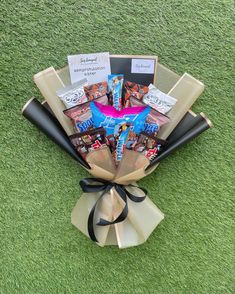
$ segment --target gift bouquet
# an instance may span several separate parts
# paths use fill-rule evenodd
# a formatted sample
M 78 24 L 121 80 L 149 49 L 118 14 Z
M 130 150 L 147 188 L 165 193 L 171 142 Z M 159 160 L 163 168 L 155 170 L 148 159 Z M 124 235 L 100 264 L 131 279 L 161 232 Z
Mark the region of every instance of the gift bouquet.
M 50 67 L 34 75 L 34 80 L 45 100 L 41 103 L 34 97 L 25 104 L 22 111 L 23 115 L 38 127 L 71 156 L 93 176 L 89 178 L 81 179 L 80 184 L 83 193 L 78 200 L 72 212 L 71 219 L 73 225 L 95 242 L 101 246 L 110 245 L 117 245 L 122 248 L 138 245 L 145 242 L 155 228 L 163 220 L 164 215 L 150 199 L 145 188 L 138 186 L 137 181 L 153 172 L 161 161 L 179 147 L 185 144 L 213 125 L 203 113 L 197 115 L 189 109 L 204 90 L 204 84 L 185 72 L 181 77 L 159 63 L 157 56 L 110 55 L 105 53 L 83 54 L 68 56 L 68 66 L 57 70 Z

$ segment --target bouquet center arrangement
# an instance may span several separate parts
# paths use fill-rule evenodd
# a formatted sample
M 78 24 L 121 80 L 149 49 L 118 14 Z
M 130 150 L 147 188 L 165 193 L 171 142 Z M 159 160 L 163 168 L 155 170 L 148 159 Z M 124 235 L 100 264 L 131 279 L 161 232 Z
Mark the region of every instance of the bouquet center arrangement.
M 177 148 L 188 142 L 210 127 L 211 123 L 203 113 L 196 115 L 189 109 L 204 90 L 204 84 L 186 73 L 181 77 L 160 64 L 156 56 L 132 56 L 110 55 L 106 53 L 84 54 L 68 56 L 68 67 L 56 71 L 53 66 L 34 75 L 34 80 L 46 101 L 42 104 L 34 97 L 23 107 L 23 115 L 39 128 L 83 166 L 93 177 L 80 180 L 80 185 L 84 193 L 80 197 L 72 212 L 71 220 L 75 226 L 92 240 L 101 246 L 108 245 L 117 245 L 122 248 L 138 245 L 146 241 L 154 229 L 163 220 L 164 215 L 150 199 L 145 188 L 138 186 L 137 181 L 153 172 L 157 167 L 160 161 L 165 158 Z

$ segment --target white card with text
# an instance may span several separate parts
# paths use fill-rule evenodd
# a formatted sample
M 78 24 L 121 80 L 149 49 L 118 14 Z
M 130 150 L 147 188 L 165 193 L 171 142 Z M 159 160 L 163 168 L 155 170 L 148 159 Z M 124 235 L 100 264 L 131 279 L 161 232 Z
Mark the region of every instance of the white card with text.
M 109 52 L 103 52 L 101 53 L 72 55 L 68 56 L 68 62 L 70 74 L 71 82 L 72 84 L 87 77 L 88 83 L 90 85 L 101 82 L 106 81 L 109 74 L 111 74 L 110 61 Z
M 132 59 L 131 68 L 131 73 L 149 74 L 154 74 L 155 66 L 155 60 L 153 59 Z

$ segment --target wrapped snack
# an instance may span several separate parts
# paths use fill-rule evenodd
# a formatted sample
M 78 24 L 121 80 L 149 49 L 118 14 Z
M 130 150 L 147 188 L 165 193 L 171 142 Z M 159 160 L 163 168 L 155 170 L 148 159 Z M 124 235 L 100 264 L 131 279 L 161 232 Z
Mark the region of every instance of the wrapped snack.
M 85 78 L 73 84 L 61 89 L 56 92 L 58 96 L 63 102 L 65 104 L 66 108 L 70 108 L 77 105 L 85 103 L 88 100 L 84 91 L 84 86 L 87 85 L 87 79 Z
M 96 102 L 91 102 L 91 107 L 92 117 L 96 128 L 102 126 L 106 129 L 107 137 L 111 151 L 115 160 L 116 164 L 121 160 L 128 138 L 129 131 L 136 132 L 134 133 L 138 134 L 143 130 L 144 126 L 145 120 L 150 111 L 150 106 L 143 106 L 128 108 L 126 108 L 121 111 L 116 110 L 113 106 L 106 106 Z
M 129 100 L 131 96 L 135 97 L 138 99 L 142 100 L 143 96 L 147 93 L 148 93 L 149 89 L 147 86 L 142 85 L 127 81 L 124 85 L 124 105 L 125 107 L 129 107 L 130 106 L 130 102 Z
M 105 146 L 107 146 L 106 145 L 105 131 L 103 127 L 91 130 L 81 133 L 74 134 L 69 137 L 72 143 L 78 152 L 85 160 L 88 153 L 93 150 L 99 149 Z
M 115 150 L 116 150 L 117 142 L 114 136 L 114 134 L 111 134 L 106 136 L 107 144 L 108 145 L 110 149 L 112 154 L 114 154 Z
M 93 100 L 102 96 L 106 95 L 108 91 L 107 84 L 107 82 L 105 81 L 100 83 L 99 83 L 88 86 L 84 86 L 84 90 L 89 101 Z
M 149 88 L 149 92 L 143 96 L 143 102 L 150 106 L 156 110 L 164 114 L 165 114 L 170 111 L 177 101 L 178 100 L 162 92 L 158 89 L 152 84 L 150 84 L 148 88 Z
M 117 165 L 121 160 L 122 158 L 122 156 L 126 147 L 126 144 L 131 125 L 130 123 L 122 122 L 124 123 L 117 124 L 114 129 L 114 137 L 116 141 L 116 147 L 114 152 L 113 153 L 114 158 Z
M 170 121 L 169 117 L 151 108 L 151 110 L 148 115 L 146 119 L 144 127 L 144 131 L 149 134 L 156 136 L 160 129 L 160 127 L 164 125 Z M 131 96 L 130 99 L 130 105 L 133 107 L 142 106 L 146 105 L 143 102 L 136 98 Z
M 134 150 L 134 148 L 136 145 L 138 141 L 139 135 L 137 135 L 131 128 L 129 131 L 127 140 L 126 145 L 126 149 L 133 150 Z
M 79 105 L 78 105 L 66 110 L 64 110 L 64 114 L 70 118 L 72 120 L 76 130 L 79 132 L 83 132 L 93 128 L 94 126 L 90 106 L 91 101 L 90 103 L 89 101 L 83 104 Z M 99 98 L 95 100 L 98 101 L 102 104 L 100 105 L 104 104 L 107 105 L 108 103 L 108 99 L 106 95 L 104 96 Z
M 137 144 L 132 148 L 134 150 L 143 154 L 147 158 L 151 161 L 152 160 L 156 157 L 161 149 L 162 145 L 166 144 L 165 143 L 165 141 L 159 139 L 144 132 L 141 132 L 139 136 Z
M 96 101 L 91 101 L 90 104 L 92 115 L 93 122 L 95 127 L 99 127 L 103 126 L 106 130 L 107 136 L 114 134 L 114 130 L 116 125 L 125 123 L 129 123 L 133 125 L 133 130 L 138 134 L 143 130 L 145 121 L 149 113 L 151 108 L 148 106 L 138 106 L 134 107 L 126 108 L 120 111 L 116 110 L 113 106 L 103 105 L 97 102 L 98 98 Z
M 124 123 L 117 124 L 114 129 L 114 134 L 107 136 L 108 146 L 109 144 L 110 149 L 115 161 L 116 165 L 121 161 L 124 152 L 126 148 L 129 149 L 134 149 L 134 147 L 138 140 L 138 136 L 133 130 L 133 125 L 130 123 L 122 122 Z
M 122 108 L 122 91 L 124 76 L 119 74 L 120 75 L 113 74 L 112 75 L 108 75 L 108 86 L 109 98 L 111 103 L 110 104 L 114 106 L 117 110 L 121 110 Z

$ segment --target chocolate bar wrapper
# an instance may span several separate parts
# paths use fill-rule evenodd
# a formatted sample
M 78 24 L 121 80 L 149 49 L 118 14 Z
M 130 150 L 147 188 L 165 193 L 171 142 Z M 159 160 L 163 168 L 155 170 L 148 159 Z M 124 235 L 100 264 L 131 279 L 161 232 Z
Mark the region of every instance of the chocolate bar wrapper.
M 113 74 L 112 75 L 108 75 L 108 89 L 110 104 L 114 106 L 117 110 L 121 110 L 122 108 L 122 92 L 124 76 L 119 74 L 120 75 Z
M 128 134 L 128 136 L 126 144 L 126 149 L 130 150 L 134 150 L 135 147 L 138 141 L 139 135 L 138 135 L 132 130 L 130 130 Z
M 120 161 L 121 161 L 122 157 L 123 154 L 126 147 L 126 143 L 127 141 L 130 128 L 131 125 L 126 123 L 122 123 L 124 124 L 119 124 L 115 126 L 114 133 L 114 134 L 109 135 L 105 138 L 107 138 L 107 143 L 111 151 L 113 157 L 117 166 Z
M 88 153 L 92 151 L 92 150 L 96 150 L 106 146 L 105 129 L 101 127 L 96 129 L 91 130 L 81 133 L 75 134 L 69 137 L 72 143 L 78 152 L 85 160 L 86 158 Z
M 122 157 L 123 154 L 126 147 L 126 143 L 128 138 L 128 134 L 130 130 L 131 126 L 131 124 L 129 124 L 125 122 L 126 123 L 119 124 L 115 126 L 114 132 L 114 136 L 117 143 L 116 144 L 116 148 L 113 154 L 116 164 L 117 164 L 121 161 Z
M 108 85 L 106 81 L 103 82 L 87 86 L 84 86 L 84 90 L 89 101 L 93 100 L 106 95 L 108 91 Z
M 126 107 L 130 107 L 131 105 L 129 100 L 131 96 L 132 96 L 140 100 L 142 100 L 143 96 L 148 93 L 149 90 L 147 86 L 142 85 L 127 81 L 124 84 L 124 106 Z
M 144 129 L 145 132 L 151 135 L 157 136 L 157 134 L 160 130 L 161 127 L 166 124 L 170 121 L 169 117 L 156 110 L 152 108 L 148 115 L 145 122 Z M 147 105 L 145 103 L 133 96 L 130 96 L 129 100 L 130 104 L 131 107 Z
M 141 132 L 139 136 L 138 140 L 133 149 L 134 150 L 141 153 L 147 158 L 151 161 L 157 156 L 160 151 L 162 147 L 165 143 L 165 141 L 155 138 L 157 137 L 152 136 L 147 133 L 143 132 Z
M 90 101 L 87 102 L 73 107 L 66 110 L 64 110 L 64 114 L 69 117 L 72 121 L 76 132 L 83 132 L 94 128 L 94 124 L 90 107 Z M 103 96 L 103 97 L 98 98 L 94 101 L 100 102 L 102 104 L 106 105 L 108 104 L 108 100 L 107 96 Z

